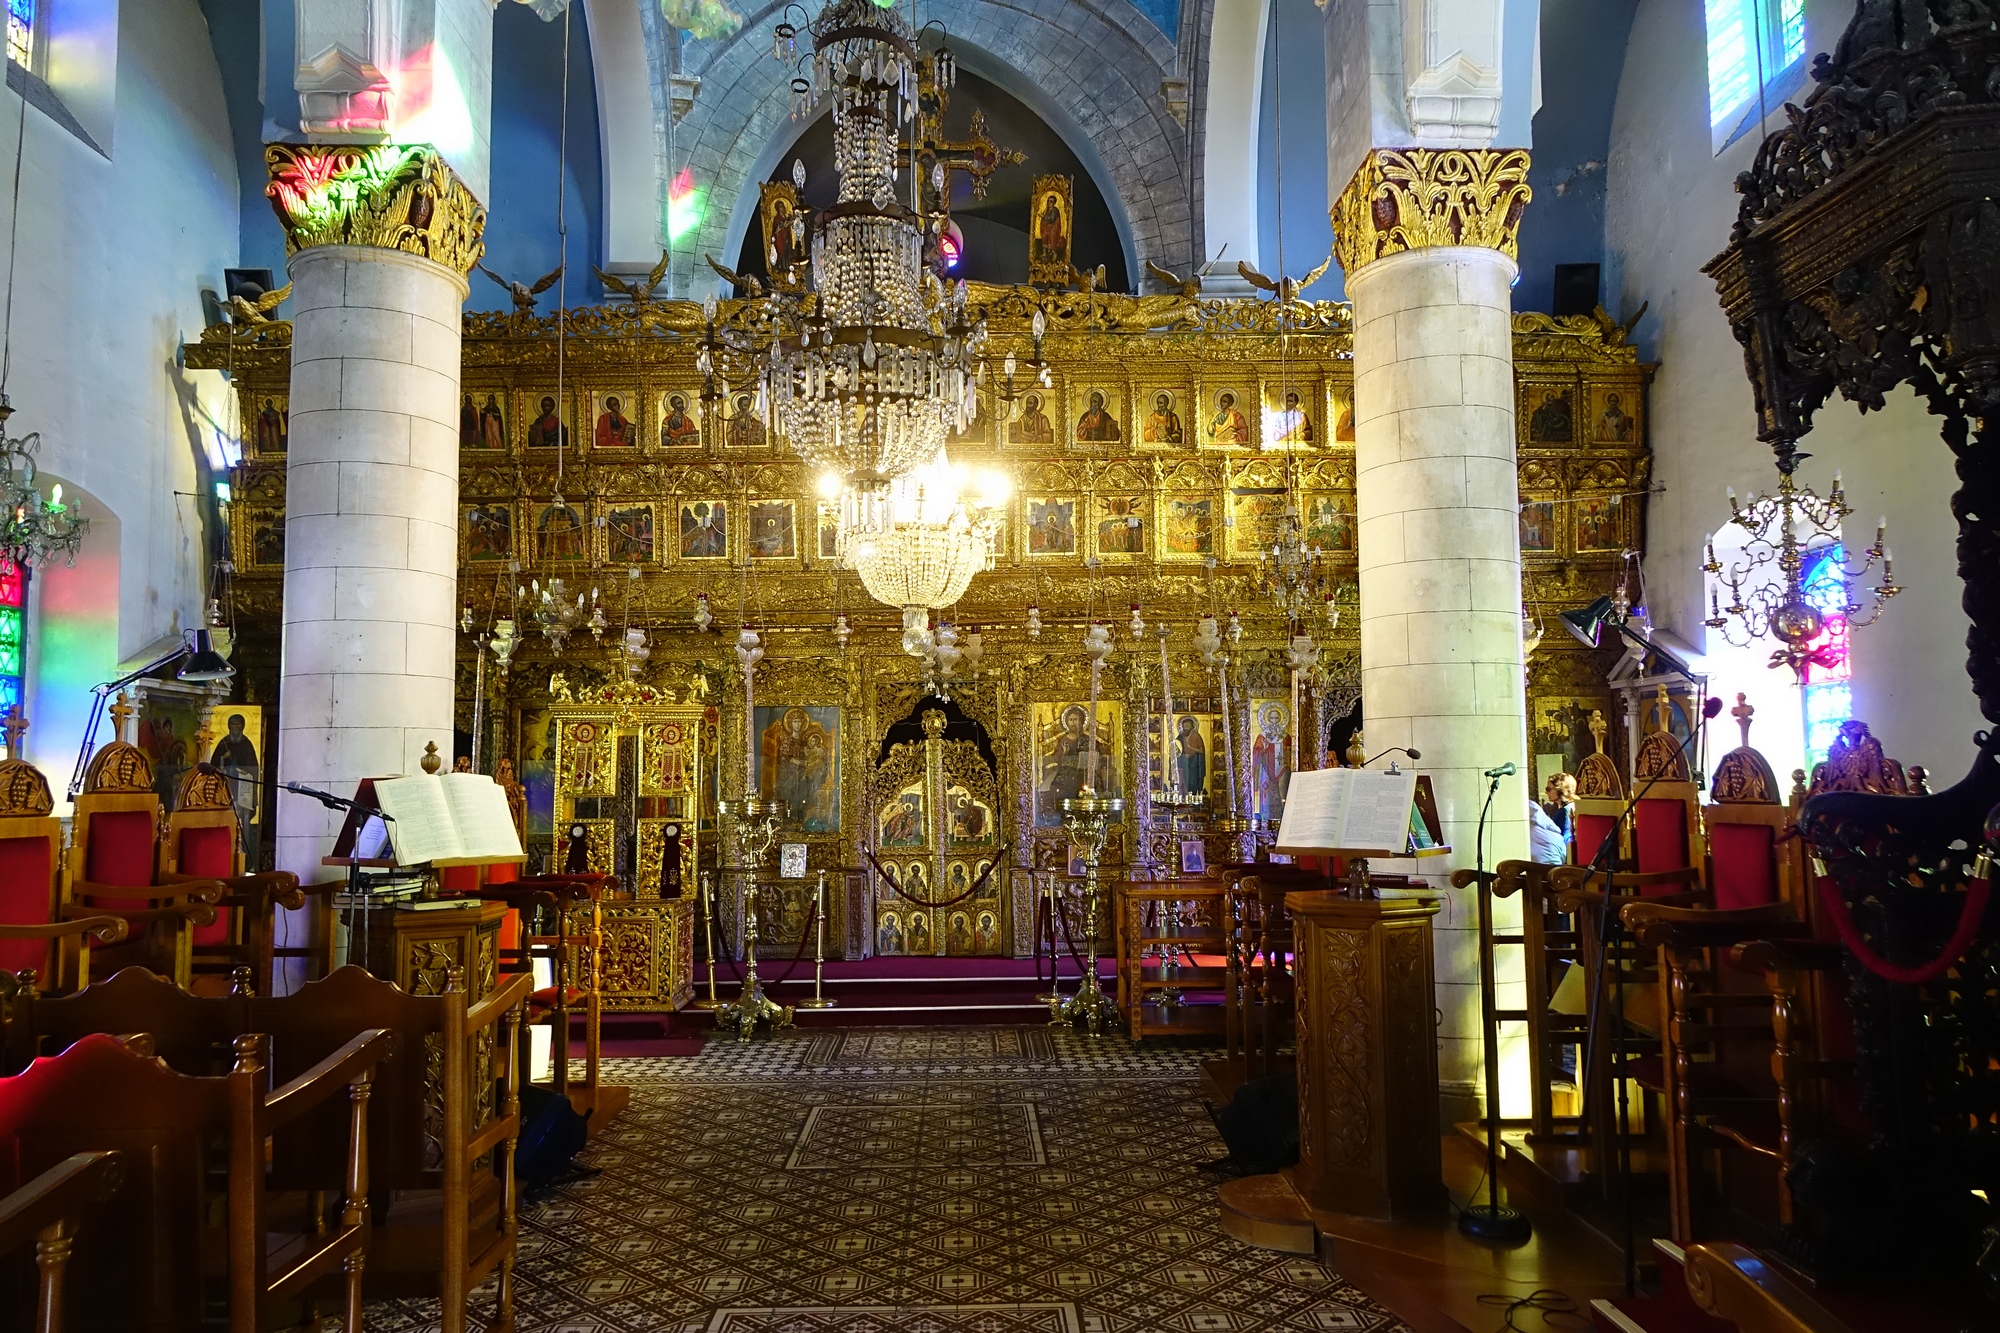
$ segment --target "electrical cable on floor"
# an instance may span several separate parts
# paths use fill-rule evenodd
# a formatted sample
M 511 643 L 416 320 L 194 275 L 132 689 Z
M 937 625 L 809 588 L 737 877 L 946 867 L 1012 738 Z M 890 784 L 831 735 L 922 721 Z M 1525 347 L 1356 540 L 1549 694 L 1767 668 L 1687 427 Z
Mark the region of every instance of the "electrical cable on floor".
M 1594 1325 L 1586 1313 L 1562 1290 L 1551 1288 L 1540 1288 L 1526 1296 L 1519 1297 L 1498 1293 L 1481 1294 L 1476 1298 L 1479 1305 L 1503 1309 L 1503 1320 L 1494 1333 L 1539 1333 L 1543 1330 L 1558 1330 L 1562 1333 L 1591 1329 Z M 1516 1315 L 1524 1311 L 1535 1311 L 1543 1317 L 1539 1327 L 1515 1323 Z

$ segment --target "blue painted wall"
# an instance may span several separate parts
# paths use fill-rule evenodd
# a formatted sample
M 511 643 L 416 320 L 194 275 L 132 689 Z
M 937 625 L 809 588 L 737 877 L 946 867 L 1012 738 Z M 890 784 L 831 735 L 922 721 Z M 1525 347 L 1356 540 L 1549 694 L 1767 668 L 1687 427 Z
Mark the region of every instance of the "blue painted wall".
M 1544 0 L 1542 14 L 1542 62 L 1543 104 L 1534 118 L 1530 183 L 1535 194 L 1521 225 L 1519 251 L 1521 276 L 1513 297 L 1515 309 L 1547 312 L 1551 309 L 1554 265 L 1561 263 L 1605 262 L 1606 170 L 1614 105 L 1638 0 Z M 1692 97 L 1706 96 L 1699 85 L 1689 90 Z
M 1180 0 L 1132 0 L 1133 4 L 1157 26 L 1170 39 L 1177 39 L 1181 7 Z
M 235 266 L 270 268 L 278 285 L 285 283 L 284 234 L 264 193 L 267 175 L 263 160 L 265 124 L 259 77 L 262 28 L 260 0 L 200 0 L 220 74 L 240 184 L 240 257 Z M 291 40 L 288 26 L 285 41 Z
M 492 119 L 492 169 L 484 265 L 511 279 L 530 283 L 556 267 L 563 250 L 558 241 L 556 195 L 557 159 L 562 115 L 563 19 L 545 23 L 523 5 L 503 4 L 495 11 Z M 602 165 L 593 71 L 583 5 L 569 7 L 569 126 L 563 174 L 567 229 L 567 299 L 571 305 L 600 303 L 604 289 L 590 267 L 605 261 Z M 509 294 L 475 270 L 467 309 L 510 310 Z M 541 299 L 543 312 L 554 309 L 556 292 L 552 287 Z
M 1325 30 L 1323 16 L 1312 0 L 1272 0 L 1265 53 L 1259 126 L 1259 241 L 1262 271 L 1274 278 L 1279 275 L 1279 148 L 1282 140 L 1283 267 L 1291 277 L 1305 275 L 1331 253 L 1333 234 L 1328 211 Z M 1337 263 L 1306 294 L 1313 300 L 1338 300 L 1344 296 L 1343 277 Z M 1225 255 L 1217 271 L 1234 274 L 1236 255 Z

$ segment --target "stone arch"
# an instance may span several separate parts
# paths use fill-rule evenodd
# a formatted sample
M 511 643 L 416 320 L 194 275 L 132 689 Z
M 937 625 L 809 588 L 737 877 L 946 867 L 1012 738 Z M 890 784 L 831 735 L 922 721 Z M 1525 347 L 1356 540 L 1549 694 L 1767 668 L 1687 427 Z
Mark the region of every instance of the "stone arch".
M 1135 283 L 1147 259 L 1171 267 L 1190 264 L 1192 230 L 1187 172 L 1188 136 L 1167 110 L 1158 85 L 1176 65 L 1175 45 L 1125 0 L 1066 0 L 1048 9 L 1028 11 L 984 0 L 935 0 L 923 17 L 943 21 L 963 64 L 1027 103 L 1062 135 L 1091 172 L 1112 210 Z M 702 78 L 701 97 L 675 132 L 686 166 L 709 193 L 703 221 L 672 246 L 676 291 L 698 296 L 720 285 L 700 257 L 735 255 L 752 211 L 744 202 L 802 130 L 789 121 L 788 69 L 769 56 L 769 36 L 781 7 L 759 9 L 736 36 L 722 43 L 690 43 L 683 49 L 684 68 Z

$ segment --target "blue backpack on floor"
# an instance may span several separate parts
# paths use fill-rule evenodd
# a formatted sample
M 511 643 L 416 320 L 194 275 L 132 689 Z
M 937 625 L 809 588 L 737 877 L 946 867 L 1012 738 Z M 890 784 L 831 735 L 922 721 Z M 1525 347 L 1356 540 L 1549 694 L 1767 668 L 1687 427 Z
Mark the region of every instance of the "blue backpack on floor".
M 588 1135 L 587 1116 L 578 1114 L 567 1097 L 532 1083 L 522 1088 L 521 1099 L 523 1126 L 517 1145 L 514 1167 L 516 1178 L 525 1192 L 538 1193 L 565 1183 L 597 1174 L 596 1170 L 576 1167 L 572 1159 L 586 1146 Z

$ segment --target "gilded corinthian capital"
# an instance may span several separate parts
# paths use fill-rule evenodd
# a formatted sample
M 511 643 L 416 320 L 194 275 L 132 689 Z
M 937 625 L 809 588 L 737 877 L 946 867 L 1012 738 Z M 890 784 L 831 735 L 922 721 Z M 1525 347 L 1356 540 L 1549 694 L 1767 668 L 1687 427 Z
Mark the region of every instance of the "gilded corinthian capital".
M 1519 222 L 1532 193 L 1527 181 L 1529 154 L 1522 149 L 1410 149 L 1372 149 L 1331 211 L 1336 257 L 1349 277 L 1379 258 L 1406 251 L 1451 246 L 1494 248 L 1511 258 L 1516 257 Z
M 287 254 L 318 246 L 339 245 L 392 249 L 427 258 L 465 275 L 483 254 L 484 208 L 435 149 L 422 145 L 316 145 L 275 143 L 266 145 L 267 194 L 286 234 Z

